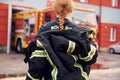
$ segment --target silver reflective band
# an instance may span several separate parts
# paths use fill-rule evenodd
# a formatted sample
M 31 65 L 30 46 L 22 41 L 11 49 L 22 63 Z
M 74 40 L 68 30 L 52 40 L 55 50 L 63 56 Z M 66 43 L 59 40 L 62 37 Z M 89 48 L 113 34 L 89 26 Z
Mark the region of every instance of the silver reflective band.
M 33 77 L 28 73 L 27 72 L 28 77 L 33 80 L 40 80 L 38 79 Z
M 81 70 L 82 76 L 86 79 L 84 80 L 89 80 L 89 79 L 86 72 L 84 72 L 82 67 L 78 62 L 77 64 L 78 56 L 74 55 L 70 55 L 74 58 L 75 61 L 74 66 L 79 68 Z
M 84 72 L 82 67 L 78 62 L 77 64 L 78 56 L 74 55 L 70 55 L 74 58 L 75 61 L 74 66 L 79 68 L 81 70 L 82 76 L 86 79 L 84 80 L 89 80 L 89 79 L 86 72 Z
M 75 48 L 76 44 L 75 42 L 69 40 L 69 43 L 67 51 L 68 54 L 72 54 Z
M 78 56 L 76 55 L 70 55 L 74 58 L 75 62 L 78 60 Z
M 44 80 L 44 76 L 43 75 L 42 80 Z
M 93 57 L 95 55 L 96 49 L 93 45 L 90 45 L 91 50 L 88 52 L 88 56 L 87 56 L 83 58 L 82 58 L 80 54 L 79 55 L 79 59 L 86 61 L 90 61 Z
M 32 54 L 30 58 L 31 59 L 34 57 L 47 57 L 46 52 L 45 54 L 44 50 L 34 50 L 36 51 L 32 52 Z
M 48 52 L 45 50 L 45 52 L 47 55 L 47 59 L 52 67 L 53 67 L 53 69 L 51 73 L 52 77 L 52 80 L 57 80 L 58 69 L 57 68 L 55 64 L 54 64 L 49 56 Z
M 44 47 L 44 46 L 38 39 L 36 45 L 37 43 L 37 47 L 45 48 Z
M 76 63 L 74 63 L 74 66 L 79 68 L 81 70 L 82 76 L 86 79 L 84 80 L 89 80 L 89 79 L 86 72 L 84 72 L 82 66 L 80 64 Z

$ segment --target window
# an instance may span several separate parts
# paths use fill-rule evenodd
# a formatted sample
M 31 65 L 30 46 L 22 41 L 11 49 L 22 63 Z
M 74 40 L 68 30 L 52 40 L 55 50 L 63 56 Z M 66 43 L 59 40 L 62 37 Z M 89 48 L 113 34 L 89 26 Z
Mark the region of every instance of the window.
M 88 2 L 88 0 L 80 0 L 80 2 Z
M 32 35 L 34 35 L 35 22 L 35 14 L 34 16 L 27 18 L 24 19 L 24 30 L 26 38 L 27 38 Z
M 112 6 L 114 7 L 118 6 L 118 0 L 112 0 Z
M 70 17 L 73 23 L 74 22 L 76 24 L 83 26 L 84 25 L 86 25 L 95 26 L 93 27 L 97 26 L 97 22 L 95 13 L 93 12 L 80 10 L 74 10 L 70 16 Z M 78 16 L 79 16 L 79 17 L 78 18 Z
M 116 39 L 116 28 L 115 27 L 111 27 L 110 32 L 110 41 L 115 41 Z

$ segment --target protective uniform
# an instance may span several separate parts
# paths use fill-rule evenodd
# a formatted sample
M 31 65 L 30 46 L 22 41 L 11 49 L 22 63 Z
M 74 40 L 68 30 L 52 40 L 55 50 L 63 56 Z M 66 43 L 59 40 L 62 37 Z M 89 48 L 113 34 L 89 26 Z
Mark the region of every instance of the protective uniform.
M 50 30 L 59 30 L 60 29 L 59 26 L 59 21 L 57 17 L 54 21 L 49 22 L 42 26 L 38 32 L 39 35 L 41 32 L 42 32 Z M 75 27 L 78 27 L 69 20 L 65 18 L 64 21 L 64 25 L 63 23 L 65 31 L 67 29 L 71 29 Z
M 28 62 L 29 64 L 29 69 L 26 80 L 89 80 L 88 75 L 89 77 L 90 65 L 96 62 L 97 56 L 97 50 L 95 44 L 92 40 L 87 37 L 87 34 L 92 32 L 92 30 L 88 28 L 84 27 L 74 27 L 76 28 L 65 30 L 58 30 L 46 31 L 38 35 L 38 37 L 30 43 L 30 44 L 26 51 L 26 55 L 25 62 Z

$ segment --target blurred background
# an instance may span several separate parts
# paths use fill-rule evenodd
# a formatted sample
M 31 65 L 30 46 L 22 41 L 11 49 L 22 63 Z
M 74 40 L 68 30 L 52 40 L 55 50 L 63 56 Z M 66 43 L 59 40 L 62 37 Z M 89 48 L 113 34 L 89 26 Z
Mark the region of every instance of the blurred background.
M 23 62 L 24 56 L 23 52 L 30 42 L 30 41 L 34 39 L 38 32 L 38 29 L 44 24 L 55 19 L 56 16 L 54 10 L 52 9 L 52 5 L 54 2 L 54 0 L 0 0 L 0 51 L 0 80 L 24 80 L 27 70 L 28 65 Z M 120 75 L 120 63 L 118 62 L 120 58 L 120 29 L 120 0 L 73 0 L 74 2 L 75 8 L 73 12 L 70 17 L 73 22 L 79 26 L 83 25 L 87 25 L 87 27 L 90 27 L 94 32 L 92 36 L 98 48 L 99 54 L 96 64 L 92 65 L 92 69 L 90 77 L 90 80 L 119 80 L 120 78 L 118 75 Z M 14 79 L 10 77 L 14 77 L 16 79 Z

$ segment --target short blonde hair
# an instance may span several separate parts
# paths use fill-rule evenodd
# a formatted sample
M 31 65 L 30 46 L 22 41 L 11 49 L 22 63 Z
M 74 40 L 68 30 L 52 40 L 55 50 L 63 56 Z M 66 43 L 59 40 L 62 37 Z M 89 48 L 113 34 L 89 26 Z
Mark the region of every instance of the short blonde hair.
M 59 23 L 60 29 L 63 29 L 64 28 L 63 23 L 64 25 L 64 19 L 67 15 L 73 11 L 73 0 L 63 0 L 65 1 L 61 0 L 55 0 L 55 2 L 53 6 L 56 13 L 59 17 Z

